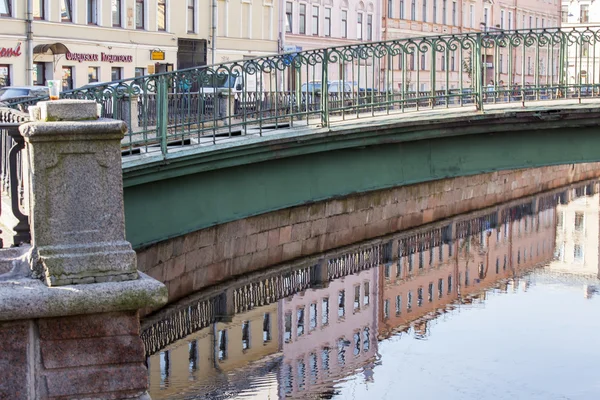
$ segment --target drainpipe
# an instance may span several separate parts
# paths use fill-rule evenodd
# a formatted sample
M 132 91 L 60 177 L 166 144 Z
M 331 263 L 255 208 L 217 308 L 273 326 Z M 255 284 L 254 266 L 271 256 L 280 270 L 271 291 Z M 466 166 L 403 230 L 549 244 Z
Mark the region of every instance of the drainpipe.
M 26 83 L 29 87 L 33 85 L 33 34 L 32 30 L 33 14 L 33 0 L 27 0 L 26 17 L 26 49 L 27 53 L 26 60 Z
M 217 25 L 217 0 L 213 0 L 211 5 L 212 9 L 212 15 L 211 38 L 211 63 L 213 66 L 216 62 L 216 47 Z

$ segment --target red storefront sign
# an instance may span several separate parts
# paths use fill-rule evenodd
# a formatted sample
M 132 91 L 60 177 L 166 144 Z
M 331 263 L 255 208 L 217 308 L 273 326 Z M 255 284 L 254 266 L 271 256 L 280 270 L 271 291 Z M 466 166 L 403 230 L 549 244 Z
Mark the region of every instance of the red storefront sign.
M 4 57 L 8 58 L 11 57 L 17 57 L 21 55 L 21 43 L 20 43 L 14 48 L 12 48 L 0 47 L 0 58 Z
M 118 62 L 130 63 L 133 62 L 133 57 L 129 55 L 116 55 L 101 53 L 100 56 L 98 54 L 84 53 L 72 53 L 68 52 L 66 55 L 66 59 L 70 61 L 75 61 L 79 62 L 90 61 L 95 62 L 99 61 L 111 63 Z

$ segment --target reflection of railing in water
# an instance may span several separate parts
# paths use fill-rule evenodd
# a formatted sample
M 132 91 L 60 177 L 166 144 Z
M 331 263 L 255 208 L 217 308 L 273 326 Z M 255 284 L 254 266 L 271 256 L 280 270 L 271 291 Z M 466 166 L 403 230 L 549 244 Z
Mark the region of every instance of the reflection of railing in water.
M 472 235 L 479 233 L 488 229 L 495 228 L 498 222 L 497 214 L 498 213 L 494 212 L 489 214 L 465 221 L 461 221 L 456 223 L 456 237 L 461 239 L 466 237 Z
M 387 244 L 377 244 L 377 245 L 327 260 L 327 265 L 329 281 L 335 279 L 375 267 L 386 261 L 386 250 Z
M 311 272 L 314 267 L 305 267 L 298 270 L 292 271 L 285 274 L 272 276 L 258 282 L 249 283 L 241 287 L 234 289 L 233 299 L 235 313 L 241 313 L 257 307 L 273 303 L 278 300 L 304 290 L 311 286 Z
M 140 335 L 145 347 L 146 354 L 151 355 L 178 340 L 184 338 L 190 334 L 209 326 L 211 323 L 216 322 L 217 318 L 221 311 L 221 298 L 217 296 L 201 301 L 178 310 L 168 316 L 169 318 L 163 319 L 143 330 Z

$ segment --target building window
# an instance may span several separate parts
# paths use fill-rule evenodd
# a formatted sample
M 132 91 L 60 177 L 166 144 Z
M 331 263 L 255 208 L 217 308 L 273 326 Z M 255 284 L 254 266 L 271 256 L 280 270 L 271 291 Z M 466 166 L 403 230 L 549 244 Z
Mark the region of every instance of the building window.
M 420 67 L 421 70 L 425 70 L 426 68 L 426 58 L 425 54 L 421 54 Z M 421 266 L 421 262 L 423 258 L 423 252 L 421 252 L 420 255 L 420 268 L 422 268 Z M 430 260 L 431 262 L 431 258 L 430 256 Z
M 166 0 L 158 0 L 157 6 L 157 10 L 158 30 L 161 31 L 166 31 L 167 25 L 167 7 Z
M 411 311 L 412 307 L 412 292 L 408 292 L 407 297 L 407 311 Z
M 145 70 L 145 68 L 141 67 L 136 67 L 135 70 L 135 77 L 141 77 L 146 75 Z
M 192 33 L 195 32 L 195 0 L 188 0 L 187 11 L 187 31 Z
M 114 81 L 121 80 L 122 78 L 122 67 L 112 67 L 111 70 L 111 80 Z
M 470 24 L 470 28 L 474 28 L 474 6 L 472 5 L 470 5 L 469 13 Z
M 373 15 L 369 14 L 367 16 L 367 41 L 372 41 L 373 39 Z
M 328 37 L 331 36 L 331 14 L 332 12 L 331 8 L 326 8 L 325 11 L 325 18 L 324 35 Z
M 437 23 L 437 0 L 433 0 L 433 10 L 432 21 L 433 23 Z
M 428 302 L 432 302 L 433 300 L 433 284 L 431 281 L 428 286 Z
M 306 5 L 304 4 L 300 4 L 299 7 L 299 34 L 305 34 L 306 32 Z
M 11 0 L 0 0 L 0 16 L 7 17 L 11 17 L 12 13 Z
M 386 299 L 384 302 L 384 319 L 388 319 L 389 317 L 389 309 L 390 303 L 389 299 Z
M 35 0 L 33 6 L 33 15 L 34 19 L 41 20 L 45 19 L 45 0 Z M 2 14 L 2 2 L 4 1 L 5 3 L 10 5 L 10 0 L 4 0 L 0 0 L 0 14 Z
M 582 263 L 584 258 L 584 254 L 583 247 L 581 244 L 575 244 L 574 247 L 574 261 L 578 263 Z
M 368 306 L 370 302 L 370 287 L 369 282 L 365 282 L 364 285 L 363 305 L 366 306 Z
M 448 294 L 452 293 L 452 286 L 453 288 L 452 281 L 452 275 L 450 275 L 448 276 L 447 285 L 447 292 Z
M 589 21 L 589 5 L 585 4 L 581 4 L 583 5 L 580 5 L 580 23 L 588 23 Z
M 39 86 L 43 86 L 45 82 L 45 64 L 42 62 L 35 62 L 34 64 L 33 77 L 33 81 L 34 85 Z
M 71 0 L 62 0 L 61 13 L 61 21 L 66 22 L 72 22 L 72 5 Z
M 305 311 L 304 307 L 302 307 L 297 310 L 297 337 L 303 336 L 304 332 L 304 317 Z
M 562 5 L 561 14 L 561 18 L 563 23 L 567 23 L 568 21 L 568 5 Z
M 11 84 L 10 65 L 4 64 L 0 64 L 0 88 L 6 86 L 10 86 Z
M 421 287 L 417 289 L 417 306 L 420 307 L 422 306 L 423 302 L 423 288 Z
M 286 2 L 286 30 L 287 34 L 292 32 L 293 8 L 293 4 L 290 2 Z
M 347 38 L 347 12 L 346 10 L 342 10 L 341 22 L 342 22 L 341 30 L 342 38 Z
M 446 25 L 447 23 L 447 0 L 442 0 L 442 24 Z
M 450 58 L 450 69 L 453 73 L 455 70 L 455 56 L 454 52 L 453 52 Z M 449 254 L 450 258 L 452 256 L 451 251 L 452 253 L 452 248 L 450 244 L 449 246 Z
M 446 58 L 443 54 L 441 57 L 441 71 L 446 71 Z M 441 255 L 441 252 L 440 253 Z
M 92 24 L 94 25 L 98 23 L 97 18 L 97 0 L 87 0 L 87 22 L 88 24 Z
M 489 29 L 489 17 L 488 19 L 489 14 L 489 10 L 488 8 L 484 8 L 484 31 L 488 31 Z
M 285 315 L 284 320 L 284 342 L 287 343 L 291 342 L 292 338 L 292 316 L 291 312 L 287 312 Z
M 121 1 L 123 0 L 112 0 L 112 23 L 113 27 L 121 27 L 122 25 L 121 14 L 122 10 L 122 6 Z
M 359 311 L 360 309 L 360 285 L 356 285 L 354 288 L 354 299 L 353 308 L 354 312 Z
M 422 20 L 423 22 L 427 22 L 427 0 L 422 0 Z
M 399 6 L 400 10 L 400 19 L 404 19 L 405 18 L 404 5 L 404 0 L 400 0 Z
M 88 67 L 88 83 L 92 83 L 100 81 L 99 80 L 99 67 Z
M 415 21 L 416 19 L 416 0 L 411 0 L 411 20 Z
M 65 90 L 69 90 L 73 89 L 73 67 L 69 66 L 63 66 L 62 69 L 62 87 L 63 91 Z
M 457 24 L 456 16 L 457 8 L 457 3 L 455 0 L 452 4 L 452 25 L 456 26 Z
M 499 65 L 498 67 L 499 73 L 503 73 L 503 56 L 501 53 L 499 56 Z
M 358 13 L 357 18 L 357 40 L 362 40 L 363 38 L 363 15 L 362 13 Z
M 136 29 L 145 29 L 145 0 L 136 0 L 135 6 L 136 8 L 135 16 L 136 18 Z M 191 0 L 189 1 L 193 1 L 195 0 Z
M 529 29 L 532 29 L 532 16 L 530 16 L 529 19 Z
M 318 36 L 319 34 L 319 6 L 313 6 L 312 9 L 312 34 Z
M 439 278 L 438 281 L 438 299 L 441 299 L 443 296 L 444 283 L 442 278 Z
M 508 13 L 508 29 L 509 31 L 513 29 L 512 24 L 512 13 L 510 10 Z
M 388 0 L 388 5 L 387 14 L 388 18 L 393 18 L 393 0 Z
M 218 331 L 217 335 L 218 339 L 217 341 L 218 347 L 218 357 L 219 361 L 222 361 L 227 359 L 227 332 L 224 328 L 224 330 Z
M 316 303 L 312 303 L 309 308 L 309 331 L 316 329 L 317 325 L 317 305 Z

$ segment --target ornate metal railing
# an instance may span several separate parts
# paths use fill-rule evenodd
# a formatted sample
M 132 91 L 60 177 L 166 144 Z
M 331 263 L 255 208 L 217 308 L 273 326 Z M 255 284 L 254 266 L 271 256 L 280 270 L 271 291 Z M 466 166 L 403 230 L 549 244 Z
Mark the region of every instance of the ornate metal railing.
M 62 98 L 94 99 L 101 104 L 102 116 L 123 119 L 130 127 L 123 145 L 130 152 L 157 152 L 165 156 L 179 147 L 196 144 L 209 145 L 243 135 L 263 135 L 276 129 L 313 124 L 327 127 L 341 120 L 429 109 L 465 107 L 482 110 L 490 104 L 516 102 L 524 104 L 529 101 L 594 97 L 600 97 L 600 60 L 596 55 L 596 46 L 600 41 L 600 27 L 581 28 L 552 28 L 429 36 L 317 49 L 181 70 L 119 81 L 61 93 Z M 34 101 L 29 99 L 12 106 L 25 108 Z
M 0 170 L 0 181 L 2 194 L 2 198 L 9 200 L 10 210 L 4 211 L 2 217 L 4 223 L 12 223 L 10 227 L 14 233 L 11 245 L 16 246 L 21 244 L 30 242 L 30 229 L 27 215 L 23 211 L 25 207 L 25 178 L 23 166 L 22 154 L 21 152 L 25 146 L 25 142 L 19 131 L 19 126 L 28 121 L 28 116 L 21 112 L 7 108 L 0 108 L 0 151 L 1 155 Z M 14 225 L 6 211 L 12 214 L 15 220 Z M 0 238 L 0 247 L 3 244 Z

